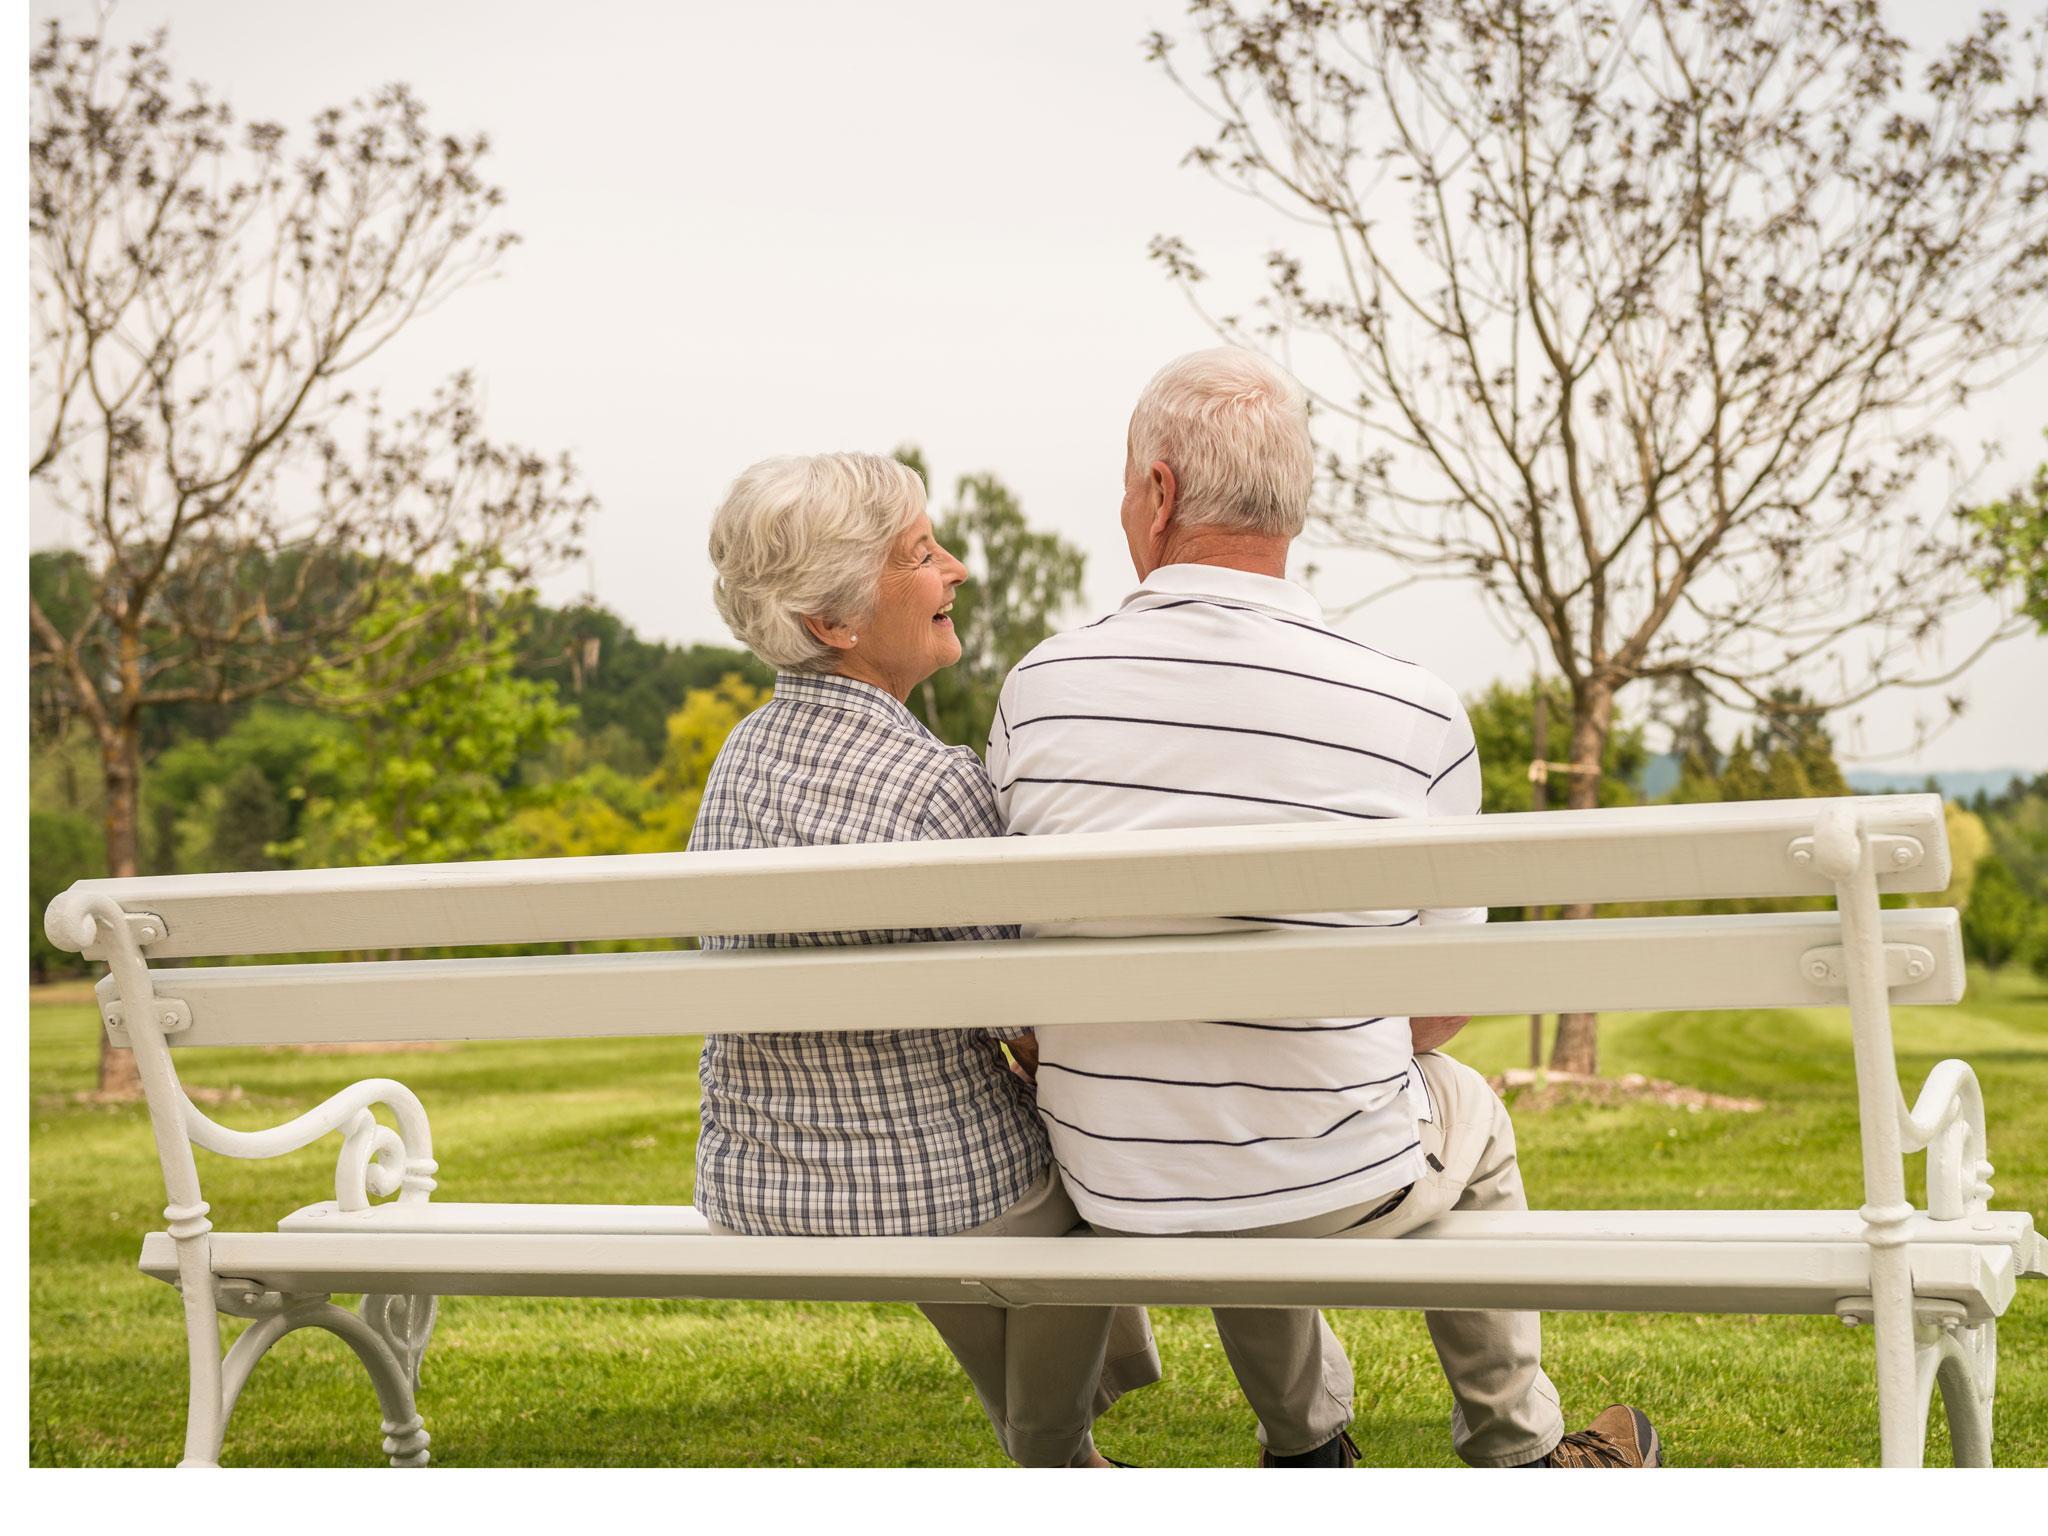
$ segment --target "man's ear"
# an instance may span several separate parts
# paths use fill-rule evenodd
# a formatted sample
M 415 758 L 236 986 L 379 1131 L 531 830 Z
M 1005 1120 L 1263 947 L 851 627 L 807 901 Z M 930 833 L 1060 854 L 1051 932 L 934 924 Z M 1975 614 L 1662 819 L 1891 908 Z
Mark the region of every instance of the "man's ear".
M 1177 506 L 1177 481 L 1171 468 L 1163 461 L 1156 460 L 1151 465 L 1148 473 L 1155 500 L 1155 505 L 1149 531 L 1155 542 L 1164 538 Z
M 802 621 L 811 635 L 821 643 L 836 650 L 845 651 L 851 649 L 858 640 L 850 625 L 839 622 L 829 621 L 819 616 L 804 615 Z

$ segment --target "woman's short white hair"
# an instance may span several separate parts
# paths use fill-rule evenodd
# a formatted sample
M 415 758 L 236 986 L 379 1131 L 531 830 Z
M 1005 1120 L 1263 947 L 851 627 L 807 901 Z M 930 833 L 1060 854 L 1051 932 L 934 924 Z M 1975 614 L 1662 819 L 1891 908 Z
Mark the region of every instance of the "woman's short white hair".
M 1214 526 L 1292 537 L 1302 531 L 1312 490 L 1314 466 L 1305 392 L 1293 378 L 1262 356 L 1241 348 L 1223 347 L 1188 354 L 1164 366 L 1147 385 L 1132 415 L 1128 440 L 1131 472 L 1141 475 L 1152 462 L 1165 461 L 1177 482 L 1176 521 L 1187 526 Z
M 782 672 L 830 672 L 836 652 L 812 636 L 803 621 L 806 615 L 855 624 L 872 616 L 886 557 L 897 536 L 926 508 L 924 485 L 914 470 L 892 459 L 863 452 L 770 458 L 753 465 L 737 478 L 713 519 L 708 548 L 716 571 L 714 595 L 719 612 L 734 635 L 763 661 Z

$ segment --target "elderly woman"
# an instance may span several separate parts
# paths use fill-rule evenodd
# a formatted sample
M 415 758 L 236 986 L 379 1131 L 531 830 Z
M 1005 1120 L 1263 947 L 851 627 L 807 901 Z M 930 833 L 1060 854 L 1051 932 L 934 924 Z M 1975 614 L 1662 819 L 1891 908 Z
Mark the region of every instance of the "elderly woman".
M 1002 835 L 990 782 L 971 749 L 943 745 L 904 707 L 911 690 L 962 654 L 948 612 L 967 571 L 933 536 L 920 479 L 906 466 L 874 455 L 836 454 L 766 460 L 741 475 L 714 519 L 710 543 L 718 608 L 735 635 L 778 672 L 773 699 L 734 729 L 712 769 L 689 847 L 710 850 Z M 988 1031 L 910 1030 L 708 1036 L 702 1058 L 696 1201 L 715 1231 L 807 1235 L 1063 1235 L 1083 1225 L 1060 1182 L 1029 1092 Z M 1157 1356 L 1142 1309 L 936 1305 L 922 1308 L 966 1371 L 1007 1455 L 1025 1466 L 1108 1465 L 1092 1444 L 1091 1422 L 1124 1390 L 1159 1379 Z M 1015 928 L 943 928 L 939 930 L 705 938 L 705 948 L 1015 938 Z

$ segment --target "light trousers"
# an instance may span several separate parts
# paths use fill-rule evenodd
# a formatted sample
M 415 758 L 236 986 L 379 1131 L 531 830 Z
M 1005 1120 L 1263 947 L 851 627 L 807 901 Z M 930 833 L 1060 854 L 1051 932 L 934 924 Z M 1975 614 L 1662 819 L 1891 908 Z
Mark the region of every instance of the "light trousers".
M 1006 1455 L 1027 1468 L 1084 1465 L 1095 1456 L 1091 1426 L 1124 1392 L 1159 1381 L 1162 1371 L 1147 1312 L 1143 1307 L 1031 1306 L 1009 1308 L 973 1303 L 919 1305 L 965 1371 Z M 1018 1200 L 991 1220 L 953 1236 L 1086 1236 L 1088 1229 L 1050 1166 Z M 715 1234 L 731 1231 L 711 1222 Z
M 1479 1073 L 1447 1056 L 1432 1051 L 1416 1058 L 1434 1101 L 1435 1119 L 1418 1127 L 1428 1169 L 1391 1212 L 1366 1221 L 1386 1197 L 1302 1220 L 1218 1236 L 1395 1238 L 1449 1211 L 1526 1211 L 1511 1122 L 1504 1106 Z M 1453 1398 L 1451 1427 L 1454 1449 L 1471 1466 L 1514 1466 L 1546 1456 L 1564 1434 L 1558 1394 L 1540 1364 L 1540 1319 L 1534 1312 L 1432 1311 L 1424 1316 Z M 1275 1455 L 1299 1455 L 1326 1443 L 1353 1421 L 1354 1380 L 1351 1364 L 1320 1310 L 1299 1308 L 1223 1308 L 1213 1313 L 1221 1341 L 1244 1394 L 1259 1419 L 1259 1440 Z

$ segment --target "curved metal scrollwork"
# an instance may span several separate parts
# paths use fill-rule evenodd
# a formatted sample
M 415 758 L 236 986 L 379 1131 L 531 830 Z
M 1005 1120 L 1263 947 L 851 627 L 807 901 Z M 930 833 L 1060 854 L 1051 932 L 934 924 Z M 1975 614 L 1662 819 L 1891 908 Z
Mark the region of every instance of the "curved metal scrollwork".
M 219 1425 L 223 1431 L 255 1366 L 276 1342 L 297 1329 L 315 1327 L 336 1334 L 350 1345 L 370 1375 L 381 1408 L 382 1449 L 393 1467 L 422 1467 L 428 1464 L 430 1437 L 415 1406 L 420 1355 L 433 1326 L 433 1297 L 365 1297 L 365 1314 L 373 1303 L 407 1303 L 400 1328 L 406 1343 L 397 1342 L 387 1330 L 388 1309 L 379 1306 L 376 1318 L 337 1307 L 325 1294 L 279 1294 L 227 1279 L 218 1286 L 220 1310 L 255 1319 L 229 1350 L 221 1368 Z
M 1966 1327 L 1947 1319 L 1937 1322 L 1923 1322 L 1916 1330 L 1915 1358 L 1919 1407 L 1924 1423 L 1936 1385 L 1941 1388 L 1956 1466 L 1990 1467 L 1996 1364 L 1996 1320 Z
M 392 1079 L 370 1079 L 356 1083 L 284 1125 L 257 1132 L 234 1131 L 213 1121 L 187 1099 L 183 1111 L 186 1132 L 194 1144 L 221 1155 L 248 1159 L 280 1156 L 301 1149 L 337 1129 L 345 1136 L 336 1172 L 336 1199 L 341 1210 L 367 1209 L 371 1196 L 397 1195 L 401 1201 L 426 1201 L 435 1185 L 431 1137 L 424 1109 L 414 1092 Z M 370 1107 L 378 1103 L 390 1107 L 399 1125 L 395 1131 L 377 1121 Z
M 386 1344 L 404 1369 L 411 1389 L 417 1391 L 422 1360 L 431 1338 L 437 1315 L 437 1297 L 425 1294 L 370 1294 L 363 1297 L 360 1309 L 364 1321 Z
M 1900 1104 L 1902 1151 L 1927 1150 L 1928 1213 L 1937 1220 L 1954 1220 L 1986 1211 L 1993 1191 L 1989 1181 L 1994 1170 L 1987 1158 L 1986 1118 L 1981 1089 L 1972 1068 L 1961 1060 L 1947 1059 L 1935 1065 L 1910 1111 Z

